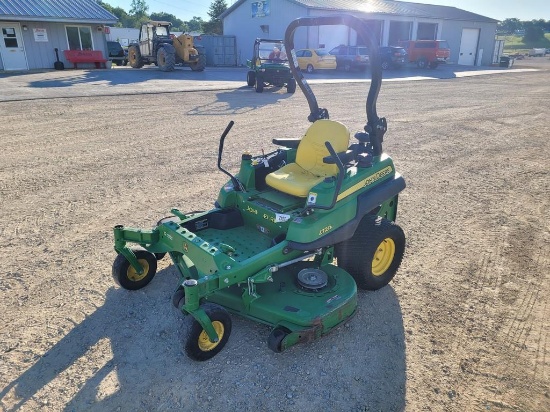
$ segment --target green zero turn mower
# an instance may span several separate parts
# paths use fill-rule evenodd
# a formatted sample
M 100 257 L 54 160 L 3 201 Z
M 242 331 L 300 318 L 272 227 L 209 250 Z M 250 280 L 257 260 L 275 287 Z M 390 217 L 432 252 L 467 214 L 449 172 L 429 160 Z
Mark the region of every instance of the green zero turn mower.
M 192 359 L 203 361 L 215 356 L 228 341 L 231 331 L 231 312 L 273 327 L 266 343 L 271 350 L 280 352 L 297 343 L 310 341 L 326 334 L 353 315 L 357 306 L 357 289 L 376 290 L 388 284 L 398 269 L 404 254 L 405 237 L 401 228 L 395 224 L 399 192 L 405 188 L 405 180 L 395 170 L 392 159 L 382 151 L 383 136 L 387 129 L 386 119 L 377 116 L 376 101 L 381 85 L 382 72 L 376 46 L 362 20 L 348 15 L 301 18 L 291 22 L 285 33 L 285 49 L 291 53 L 290 68 L 310 107 L 308 119 L 312 124 L 302 138 L 273 139 L 278 149 L 271 153 L 258 155 L 242 154 L 239 173 L 234 175 L 221 167 L 224 141 L 234 123 L 229 123 L 219 141 L 218 168 L 230 178 L 220 190 L 214 209 L 204 212 L 184 212 L 173 208 L 171 216 L 160 220 L 151 231 L 118 225 L 114 227 L 115 249 L 118 255 L 113 264 L 113 276 L 122 287 L 133 290 L 146 286 L 155 275 L 158 260 L 168 254 L 181 276 L 172 300 L 189 324 L 184 344 L 187 355 Z M 354 29 L 363 40 L 370 42 L 372 75 L 366 106 L 366 124 L 363 131 L 355 133 L 352 143 L 346 126 L 329 118 L 328 110 L 319 107 L 311 89 L 298 69 L 294 48 L 294 32 L 299 26 L 345 25 Z

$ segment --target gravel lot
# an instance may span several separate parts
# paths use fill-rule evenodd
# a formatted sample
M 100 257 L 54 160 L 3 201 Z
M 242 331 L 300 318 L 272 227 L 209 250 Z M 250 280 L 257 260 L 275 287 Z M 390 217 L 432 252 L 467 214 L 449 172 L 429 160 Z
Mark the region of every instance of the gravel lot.
M 0 103 L 0 235 L 6 264 L 0 274 L 0 404 L 3 411 L 137 411 L 196 410 L 229 411 L 550 411 L 550 188 L 549 64 L 542 60 L 538 72 L 514 72 L 465 78 L 385 82 L 380 95 L 377 112 L 388 119 L 385 147 L 409 185 L 401 197 L 398 219 L 409 241 L 404 261 L 392 284 L 376 292 L 360 292 L 358 314 L 327 337 L 276 355 L 267 348 L 268 327 L 232 315 L 233 331 L 226 348 L 212 360 L 200 363 L 189 360 L 181 351 L 182 318 L 169 302 L 178 277 L 165 258 L 150 286 L 133 293 L 114 286 L 110 269 L 114 258 L 112 228 L 117 223 L 149 228 L 173 207 L 188 211 L 210 208 L 226 178 L 216 168 L 218 137 L 231 119 L 237 122 L 226 140 L 225 165 L 235 171 L 242 151 L 270 151 L 272 137 L 300 137 L 307 127 L 308 104 L 299 92 L 294 95 L 271 89 L 259 94 L 244 86 L 175 93 L 156 91 L 150 95 L 144 80 L 127 81 L 125 87 L 145 93 L 95 96 L 93 83 L 78 97 L 50 98 L 46 89 L 39 93 L 21 89 L 21 100 L 4 97 Z M 328 108 L 332 119 L 345 123 L 353 131 L 363 128 L 366 87 L 364 83 L 314 84 L 320 106 Z M 13 76 L 0 82 L 18 84 Z

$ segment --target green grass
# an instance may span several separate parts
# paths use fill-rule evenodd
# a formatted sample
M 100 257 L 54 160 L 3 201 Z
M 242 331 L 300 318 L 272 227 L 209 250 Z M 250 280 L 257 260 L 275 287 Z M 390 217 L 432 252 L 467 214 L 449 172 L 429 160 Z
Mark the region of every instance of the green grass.
M 497 36 L 497 40 L 505 39 L 504 49 L 504 53 L 511 54 L 526 54 L 530 49 L 535 48 L 550 48 L 550 33 L 546 33 L 544 39 L 541 39 L 535 42 L 530 42 L 524 43 L 522 36 L 511 35 L 503 36 Z

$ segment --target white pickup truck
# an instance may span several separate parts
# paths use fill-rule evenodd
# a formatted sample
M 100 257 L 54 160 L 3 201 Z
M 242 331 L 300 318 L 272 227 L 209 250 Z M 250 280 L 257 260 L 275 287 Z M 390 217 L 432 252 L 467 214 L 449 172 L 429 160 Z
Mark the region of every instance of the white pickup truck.
M 542 57 L 545 56 L 546 52 L 546 49 L 544 48 L 534 48 L 530 50 L 529 49 L 528 55 L 531 56 L 538 57 L 538 56 Z

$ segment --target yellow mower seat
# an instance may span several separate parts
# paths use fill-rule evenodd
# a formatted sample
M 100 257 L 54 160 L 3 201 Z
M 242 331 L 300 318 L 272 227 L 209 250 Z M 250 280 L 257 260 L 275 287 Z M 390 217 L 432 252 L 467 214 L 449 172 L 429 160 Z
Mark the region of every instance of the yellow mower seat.
M 307 197 L 312 187 L 323 181 L 326 176 L 336 176 L 338 172 L 337 164 L 323 164 L 323 158 L 330 155 L 325 145 L 327 140 L 337 153 L 346 151 L 348 147 L 350 134 L 348 128 L 339 122 L 323 119 L 314 122 L 308 129 L 298 145 L 295 163 L 290 163 L 266 176 L 266 183 L 271 187 L 285 193 L 299 197 Z

